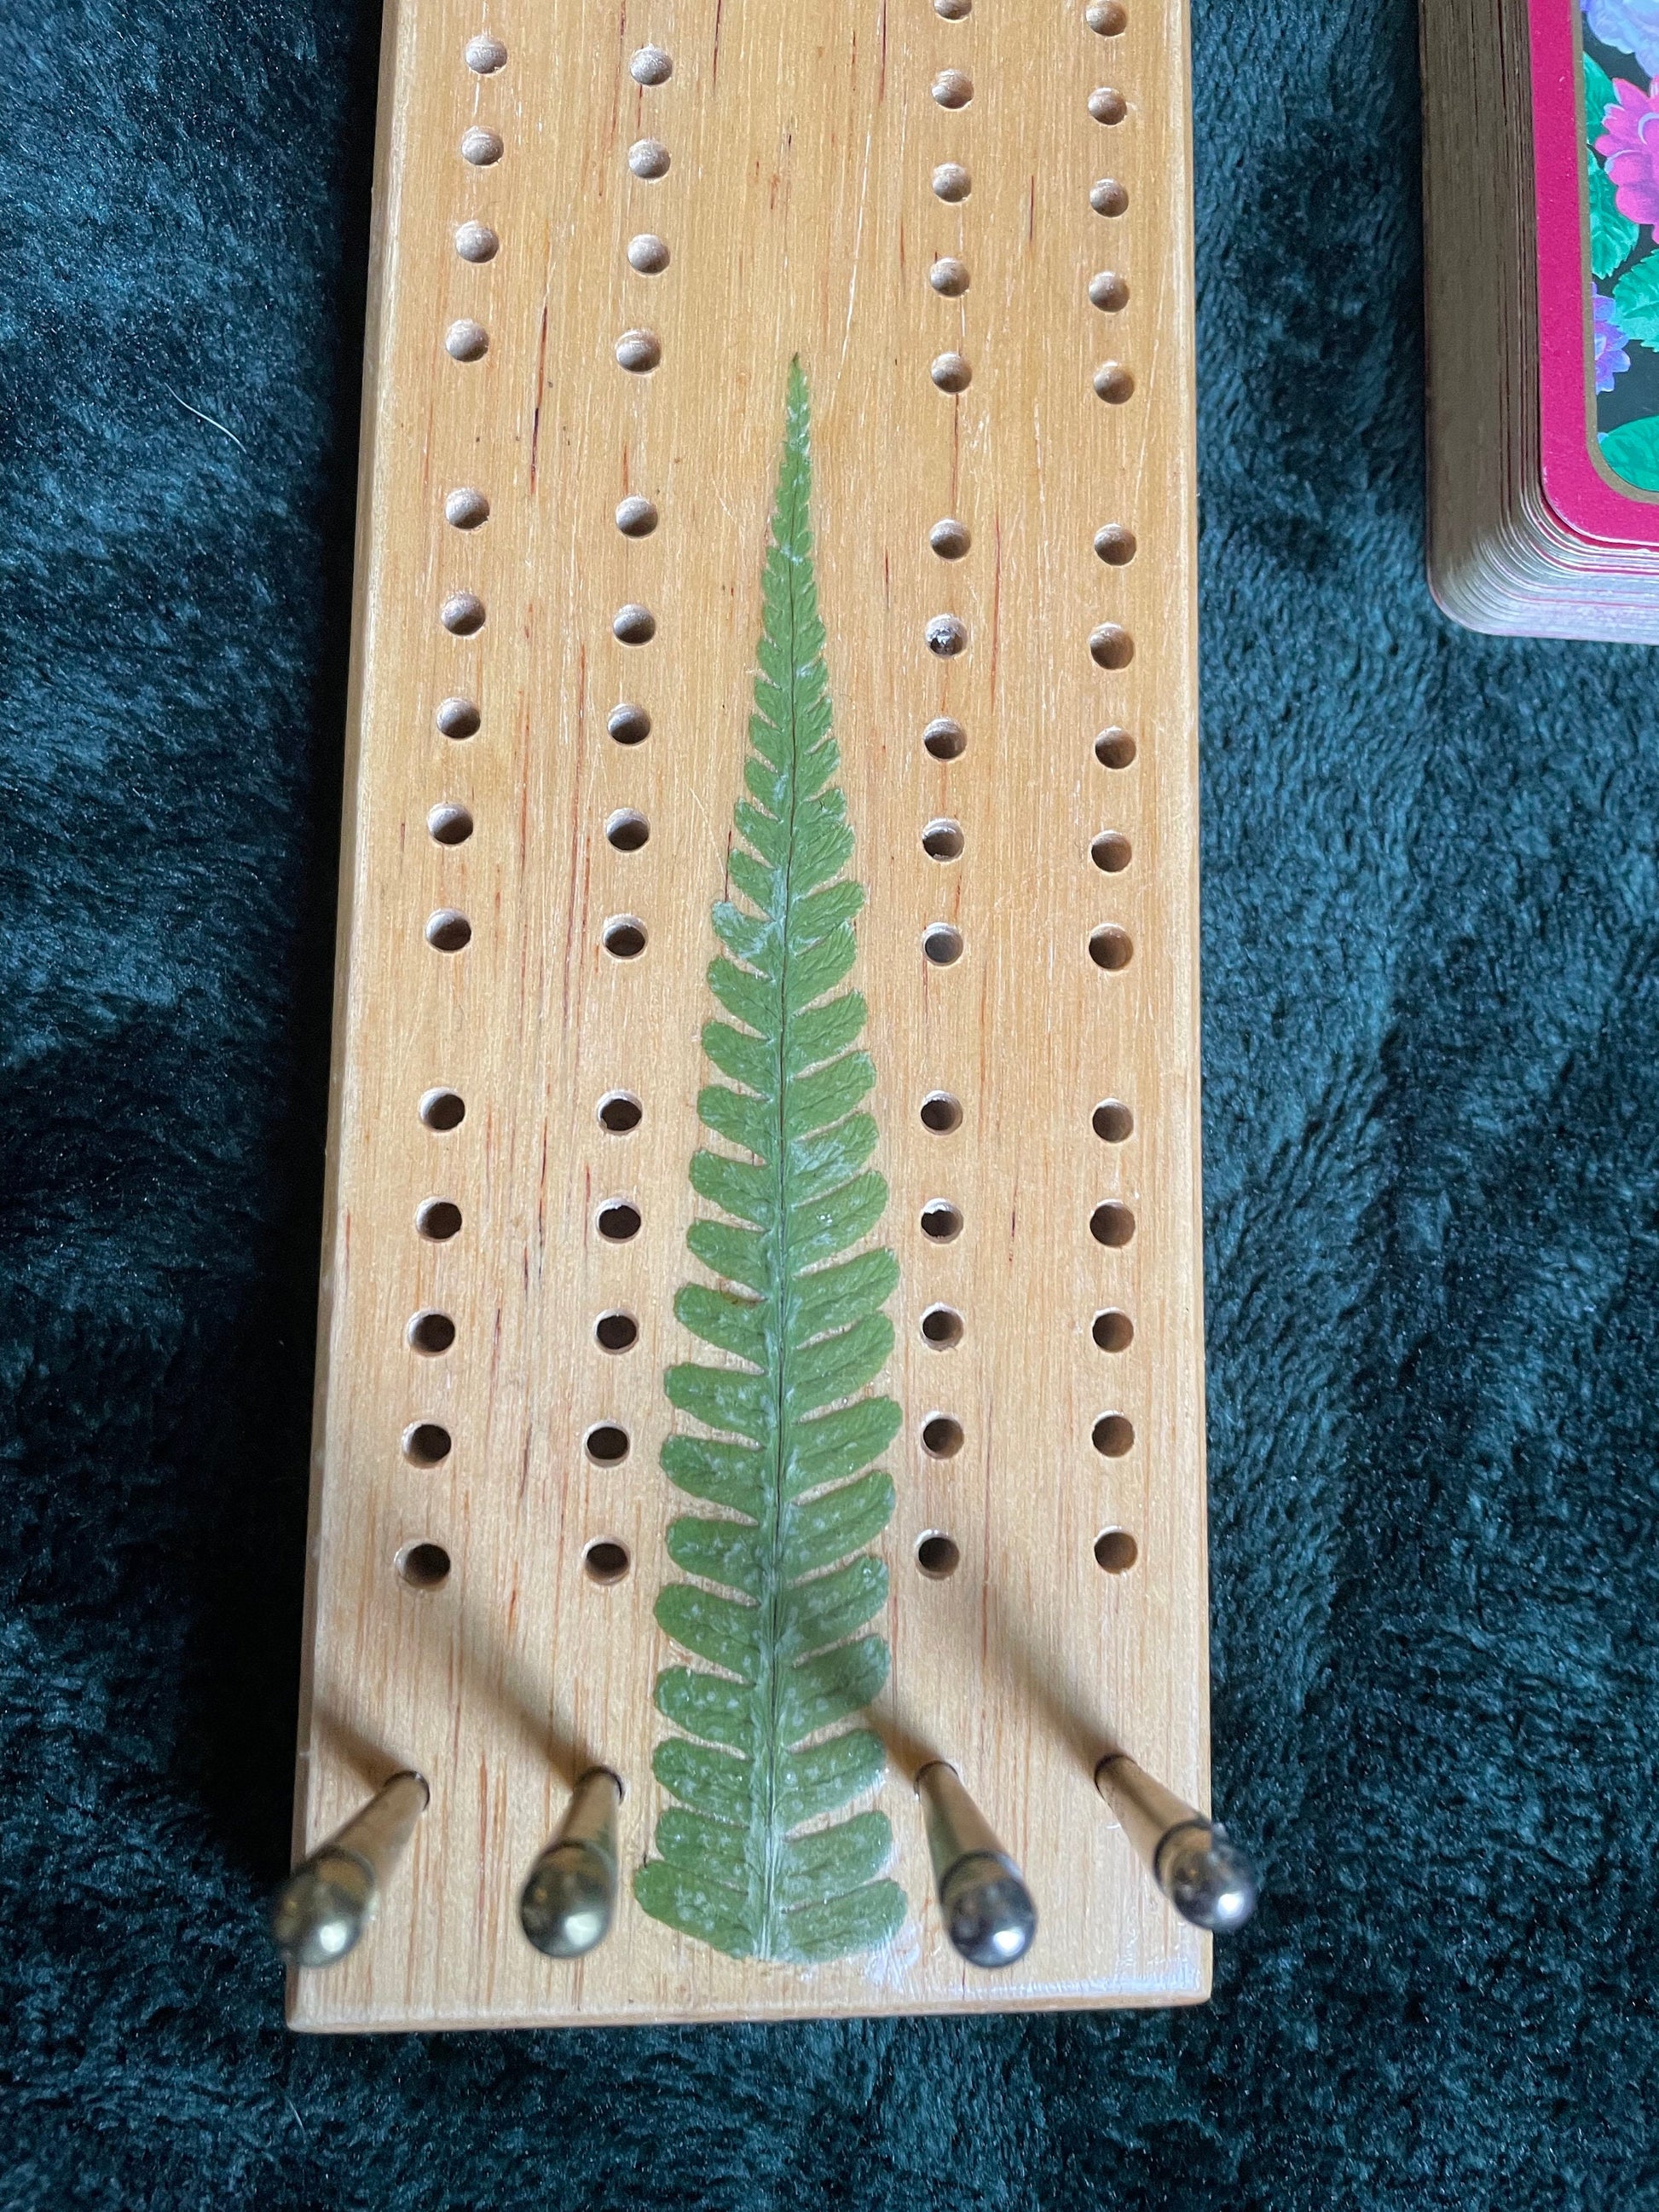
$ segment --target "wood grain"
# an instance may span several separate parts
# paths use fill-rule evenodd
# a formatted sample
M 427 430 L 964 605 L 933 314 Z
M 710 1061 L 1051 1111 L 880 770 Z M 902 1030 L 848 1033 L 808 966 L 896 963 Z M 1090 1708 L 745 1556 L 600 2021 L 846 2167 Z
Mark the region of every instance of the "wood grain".
M 1208 1802 L 1200 1302 L 1193 392 L 1187 31 L 1180 0 L 1132 0 L 1120 34 L 1097 35 L 1075 0 L 980 0 L 959 21 L 923 0 L 860 9 L 779 0 L 392 0 L 386 16 L 296 1846 L 303 1850 L 395 1767 L 418 1769 L 433 1789 L 376 1929 L 344 1965 L 294 1981 L 290 2018 L 307 2030 L 627 2021 L 1188 2001 L 1208 1987 L 1208 1942 L 1175 1918 L 1091 1785 L 1109 1738 L 1200 1805 Z M 515 1922 L 524 1874 L 562 1811 L 574 1772 L 592 1760 L 625 1778 L 625 1869 L 644 1859 L 662 1796 L 651 1775 L 654 1674 L 669 1656 L 652 1604 L 668 1569 L 663 1528 L 684 1502 L 662 1475 L 663 1367 L 696 1354 L 673 1314 L 732 806 L 738 791 L 786 375 L 798 353 L 812 390 L 818 573 L 844 780 L 868 894 L 856 979 L 870 1002 L 899 1348 L 882 1383 L 906 1410 L 889 1461 L 900 1504 L 881 1547 L 892 1571 L 890 1691 L 874 1717 L 893 1755 L 881 1802 L 913 1917 L 883 1952 L 809 1970 L 731 1960 L 647 1920 L 626 1891 L 610 1941 L 584 1963 L 561 1966 L 534 1954 Z M 1000 1976 L 974 1974 L 945 1943 L 909 1778 L 925 1755 L 953 1761 L 1025 1870 L 1042 1915 L 1036 1943 Z M 412 1589 L 397 1561 L 418 1543 L 441 1547 L 446 1580 Z M 630 1571 L 602 1586 L 583 1570 L 596 1540 L 627 1547 Z M 960 1548 L 957 1572 L 921 1575 L 915 1549 L 931 1530 Z M 441 1463 L 411 1464 L 402 1439 L 423 1422 L 453 1439 Z M 453 1318 L 453 1346 L 435 1356 L 411 1347 L 412 1316 Z M 962 1451 L 931 1457 L 919 1432 L 931 1413 L 963 1424 Z M 1091 1337 L 1097 1312 L 1121 1310 L 1133 1324 L 1127 1349 L 1105 1352 Z M 583 1438 L 595 1423 L 626 1430 L 621 1464 L 596 1465 Z M 661 364 L 646 375 L 619 368 L 627 331 L 648 331 Z M 647 709 L 651 734 L 624 746 L 606 732 L 620 702 Z M 925 1309 L 945 1303 L 964 1322 L 946 1351 L 924 1341 Z M 624 495 L 651 499 L 659 526 L 625 537 L 612 514 Z M 621 1244 L 597 1231 L 605 1201 L 638 1209 L 639 1233 Z M 965 624 L 967 649 L 943 661 L 927 648 L 931 617 Z M 615 1091 L 637 1097 L 638 1127 L 610 1133 L 596 1115 Z M 437 1198 L 461 1209 L 447 1241 L 418 1233 L 417 1211 Z M 1103 1245 L 1091 1215 L 1106 1200 L 1133 1220 L 1127 1245 Z M 1091 658 L 1097 626 L 1120 625 L 1133 648 L 1126 667 Z M 423 934 L 429 916 L 464 915 L 470 942 L 443 952 Z M 609 1353 L 594 1340 L 598 1316 L 625 1311 L 636 1345 Z M 930 757 L 922 732 L 935 717 L 967 733 L 957 759 Z M 641 86 L 629 57 L 648 42 L 673 62 L 665 83 Z M 447 1131 L 423 1125 L 422 1098 L 457 1092 L 465 1117 Z M 960 1209 L 962 1234 L 943 1244 L 919 1222 L 933 1200 Z M 959 396 L 936 389 L 930 364 L 960 351 L 972 382 Z M 958 518 L 972 546 L 956 562 L 929 547 L 931 526 Z M 1103 1142 L 1091 1113 L 1105 1098 L 1133 1114 L 1133 1133 Z M 486 619 L 472 635 L 450 634 L 441 610 L 471 593 Z M 650 609 L 655 635 L 629 647 L 612 634 L 617 611 Z M 963 850 L 946 863 L 922 849 L 925 825 L 958 823 Z M 429 834 L 434 806 L 463 806 L 474 823 L 463 842 Z M 645 817 L 641 849 L 617 850 L 605 835 L 619 810 Z M 1103 969 L 1091 933 L 1112 927 L 1133 946 L 1128 964 Z M 1127 1532 L 1128 1571 L 1106 1572 L 1093 1547 L 1104 1530 Z M 486 262 L 458 252 L 459 226 L 489 226 L 500 250 Z M 626 248 L 660 236 L 672 257 L 653 276 L 630 267 Z M 1124 1417 L 1133 1441 L 1117 1456 L 1094 1449 L 1103 1415 Z M 1112 566 L 1092 549 L 1105 526 L 1132 532 L 1136 550 Z M 440 702 L 476 702 L 477 733 L 441 733 Z M 937 257 L 967 264 L 969 289 L 949 297 L 929 282 Z M 445 349 L 456 323 L 476 323 L 488 351 L 459 361 Z M 604 947 L 607 921 L 637 917 L 640 957 Z M 1127 840 L 1128 864 L 1104 872 L 1090 856 L 1103 833 Z M 1121 403 L 1102 401 L 1094 373 L 1120 363 L 1133 380 Z M 971 79 L 972 99 L 951 108 L 933 97 L 941 70 Z M 469 130 L 495 134 L 501 158 L 483 167 L 459 149 Z M 489 502 L 482 526 L 445 520 L 461 488 Z M 929 925 L 961 933 L 961 958 L 924 957 Z M 635 175 L 628 149 L 660 141 L 666 176 Z M 961 1125 L 925 1127 L 924 1097 L 960 1101 Z M 1091 187 L 1115 179 L 1127 191 L 1121 215 L 1100 215 Z M 1097 732 L 1133 740 L 1132 764 L 1103 766 Z M 1089 279 L 1114 271 L 1127 303 L 1102 312 Z M 489 75 L 468 68 L 480 33 L 507 58 Z M 947 203 L 934 169 L 968 169 L 971 191 Z M 1099 122 L 1090 95 L 1122 94 L 1122 119 Z

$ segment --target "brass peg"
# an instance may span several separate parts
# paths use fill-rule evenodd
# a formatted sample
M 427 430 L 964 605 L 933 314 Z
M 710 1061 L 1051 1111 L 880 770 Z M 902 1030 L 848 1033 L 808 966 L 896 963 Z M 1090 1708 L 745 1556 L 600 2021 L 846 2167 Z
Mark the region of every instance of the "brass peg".
M 1214 1933 L 1230 1932 L 1243 1926 L 1255 1911 L 1260 1885 L 1250 1860 L 1231 1842 L 1223 1826 L 1200 1814 L 1145 1772 L 1127 1753 L 1113 1750 L 1101 1759 L 1095 1773 L 1096 1788 L 1117 1816 L 1133 1845 L 1176 1911 L 1190 1923 Z
M 618 1777 L 605 1768 L 593 1768 L 579 1778 L 562 1822 L 532 1867 L 520 1894 L 520 1916 L 526 1936 L 538 1951 L 554 1959 L 577 1959 L 595 1948 L 610 1931 L 617 1899 L 618 1853 L 617 1814 L 623 1790 Z
M 970 1964 L 986 1970 L 1012 1966 L 1030 1949 L 1036 1928 L 1036 1908 L 1023 1878 L 951 1765 L 938 1759 L 922 1768 L 915 1784 L 923 1803 L 926 1828 L 941 1911 L 952 1947 Z
M 290 1965 L 305 1969 L 328 1966 L 344 1957 L 356 1944 L 374 1918 L 380 1894 L 429 1801 L 429 1787 L 420 1775 L 406 1771 L 392 1776 L 356 1814 L 291 1872 L 273 1899 L 270 1927 L 277 1947 Z

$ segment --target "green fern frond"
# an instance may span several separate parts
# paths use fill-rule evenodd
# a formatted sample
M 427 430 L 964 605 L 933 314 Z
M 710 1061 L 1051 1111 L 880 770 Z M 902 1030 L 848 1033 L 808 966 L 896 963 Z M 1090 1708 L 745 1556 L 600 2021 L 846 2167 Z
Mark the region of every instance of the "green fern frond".
M 841 791 L 811 557 L 807 392 L 798 362 L 789 374 L 783 459 L 763 580 L 763 624 L 732 881 L 748 906 L 721 901 L 712 917 L 726 951 L 711 963 L 708 983 L 730 1019 L 708 1022 L 707 1055 L 728 1081 L 701 1092 L 699 1118 L 736 1152 L 697 1151 L 690 1165 L 693 1188 L 726 1218 L 696 1220 L 687 1243 L 721 1285 L 687 1285 L 675 1301 L 680 1322 L 732 1364 L 678 1364 L 664 1378 L 670 1402 L 713 1435 L 675 1434 L 661 1454 L 669 1478 L 720 1515 L 678 1517 L 667 1530 L 670 1558 L 690 1577 L 663 1589 L 655 1612 L 665 1633 L 708 1668 L 672 1666 L 657 1678 L 656 1705 L 682 1734 L 659 1744 L 653 1769 L 677 1800 L 658 1821 L 655 1856 L 635 1877 L 637 1900 L 650 1915 L 732 1954 L 803 1961 L 839 1956 L 886 1940 L 903 1921 L 904 1893 L 882 1874 L 893 1846 L 890 1823 L 872 1809 L 798 1833 L 877 1784 L 885 1765 L 879 1741 L 866 1728 L 836 1729 L 878 1695 L 889 1673 L 885 1640 L 865 1631 L 887 1601 L 886 1567 L 865 1548 L 888 1522 L 895 1499 L 890 1478 L 870 1466 L 898 1431 L 900 1409 L 887 1397 L 859 1397 L 891 1353 L 894 1330 L 882 1307 L 898 1281 L 890 1250 L 838 1257 L 874 1230 L 887 1203 L 886 1182 L 867 1166 L 878 1132 L 863 1105 L 875 1073 L 857 1041 L 866 1021 L 864 999 L 842 986 L 854 965 L 861 886 L 842 876 L 854 848 Z

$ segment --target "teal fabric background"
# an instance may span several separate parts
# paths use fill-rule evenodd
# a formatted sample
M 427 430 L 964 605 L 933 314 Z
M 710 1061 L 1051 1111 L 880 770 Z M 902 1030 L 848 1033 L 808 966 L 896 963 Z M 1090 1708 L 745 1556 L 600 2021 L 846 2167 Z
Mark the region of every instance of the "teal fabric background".
M 1655 1955 L 1656 1295 L 1659 1291 L 1659 660 L 1638 651 L 1478 641 L 1432 611 L 1422 582 L 1422 411 L 1414 12 L 1407 0 L 1197 0 L 1208 1199 L 1217 1802 L 1261 1858 L 1269 1887 L 1257 1923 L 1223 1957 L 1209 2009 L 1190 2015 L 992 2019 L 770 2030 L 295 2042 L 282 2025 L 263 1901 L 284 1863 L 296 1676 L 366 218 L 377 28 L 373 0 L 39 0 L 0 9 L 0 640 L 8 668 L 0 860 L 4 902 L 0 2206 L 333 2210 L 1639 2208 L 1659 2203 Z

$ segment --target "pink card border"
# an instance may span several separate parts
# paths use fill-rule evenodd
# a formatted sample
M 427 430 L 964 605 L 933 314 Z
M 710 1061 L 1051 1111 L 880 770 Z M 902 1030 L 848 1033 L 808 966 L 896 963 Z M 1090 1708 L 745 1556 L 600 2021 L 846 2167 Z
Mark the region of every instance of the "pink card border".
M 1528 0 L 1539 301 L 1540 448 L 1544 494 L 1562 524 L 1587 538 L 1616 544 L 1650 545 L 1659 542 L 1659 496 L 1617 487 L 1594 446 L 1588 238 L 1578 0 Z

